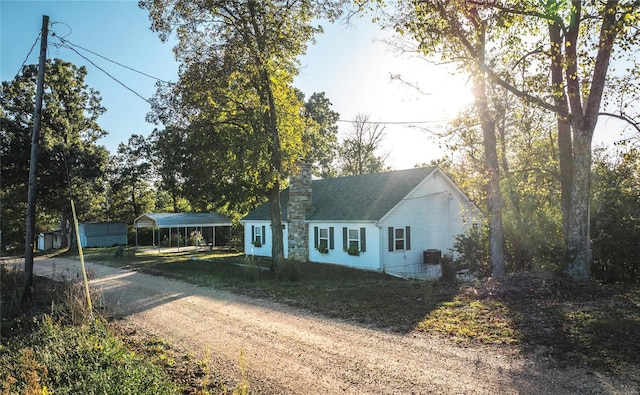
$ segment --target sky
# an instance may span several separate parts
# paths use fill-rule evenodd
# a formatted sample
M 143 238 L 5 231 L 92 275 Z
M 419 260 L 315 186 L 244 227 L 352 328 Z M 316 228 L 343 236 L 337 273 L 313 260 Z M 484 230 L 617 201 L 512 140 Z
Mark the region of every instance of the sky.
M 392 32 L 383 31 L 366 16 L 353 20 L 351 24 L 321 22 L 326 33 L 317 36 L 315 44 L 310 44 L 306 55 L 300 59 L 302 68 L 293 84 L 308 97 L 315 92 L 324 92 L 340 115 L 340 136 L 348 133 L 357 114 L 367 114 L 372 121 L 385 122 L 385 138 L 382 152 L 389 155 L 386 163 L 394 169 L 404 169 L 442 157 L 444 152 L 430 134 L 422 129 L 438 130 L 472 99 L 466 77 L 453 75 L 446 70 L 422 60 L 395 53 L 384 41 L 392 38 Z M 26 58 L 26 64 L 37 64 L 39 43 L 29 52 L 41 29 L 42 15 L 50 16 L 51 31 L 68 41 L 117 62 L 163 80 L 176 81 L 179 66 L 173 57 L 172 44 L 161 42 L 156 33 L 151 31 L 148 15 L 134 0 L 68 1 L 23 1 L 0 0 L 0 73 L 2 81 L 13 80 Z M 154 129 L 163 126 L 146 123 L 145 118 L 150 109 L 149 104 L 69 49 L 49 45 L 47 58 L 59 58 L 87 67 L 86 84 L 100 92 L 106 113 L 99 118 L 99 123 L 109 134 L 99 142 L 114 154 L 119 143 L 126 142 L 132 134 L 148 135 Z M 79 51 L 86 57 L 142 97 L 151 98 L 155 92 L 155 80 L 118 66 L 93 54 Z M 594 143 L 609 142 L 620 137 L 621 124 L 616 121 L 601 119 Z M 400 74 L 406 80 L 420 87 L 420 92 L 389 77 Z M 50 44 L 58 41 L 50 35 Z

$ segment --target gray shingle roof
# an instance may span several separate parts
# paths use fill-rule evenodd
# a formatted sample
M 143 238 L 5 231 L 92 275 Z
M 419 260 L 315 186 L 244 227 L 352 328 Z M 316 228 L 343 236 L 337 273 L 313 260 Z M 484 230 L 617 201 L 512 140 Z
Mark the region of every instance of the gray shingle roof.
M 378 221 L 437 168 L 429 167 L 387 172 L 316 180 L 312 180 L 312 199 L 313 211 L 307 215 L 307 220 L 314 221 Z M 247 215 L 243 220 L 270 220 L 269 202 L 263 204 Z M 289 195 L 288 187 L 280 195 L 283 221 L 287 221 L 287 206 Z

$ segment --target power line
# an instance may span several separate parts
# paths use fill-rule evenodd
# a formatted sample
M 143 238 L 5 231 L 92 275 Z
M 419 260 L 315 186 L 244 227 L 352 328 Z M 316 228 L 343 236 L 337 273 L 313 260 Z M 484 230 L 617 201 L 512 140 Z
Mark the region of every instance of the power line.
M 379 125 L 408 125 L 419 124 L 438 123 L 442 121 L 432 121 L 434 120 L 428 121 L 372 121 L 350 120 L 345 120 L 341 119 L 336 122 L 351 123 L 376 124 Z
M 149 100 L 145 98 L 134 90 L 122 82 L 94 63 L 94 62 L 87 58 L 72 47 L 66 47 L 71 50 L 90 63 L 108 76 L 112 79 L 137 96 L 146 102 L 150 104 L 152 104 Z
M 119 66 L 127 69 L 155 80 L 166 83 L 170 83 L 169 82 L 141 71 L 125 65 L 113 60 L 106 57 L 93 51 L 71 42 L 70 41 L 58 36 L 54 33 L 52 33 L 52 37 L 53 36 L 59 39 L 61 43 L 67 45 L 66 48 L 72 49 L 70 47 L 75 47 L 90 53 L 103 59 L 115 64 Z
M 22 64 L 16 74 L 14 78 L 18 76 L 20 72 L 26 63 L 34 48 L 40 38 L 41 33 L 39 33 L 33 44 L 30 49 Z

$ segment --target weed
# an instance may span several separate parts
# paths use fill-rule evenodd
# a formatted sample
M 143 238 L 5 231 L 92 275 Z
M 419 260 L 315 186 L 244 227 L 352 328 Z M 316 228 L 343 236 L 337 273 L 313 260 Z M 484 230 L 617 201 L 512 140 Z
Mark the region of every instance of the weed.
M 247 371 L 247 364 L 246 359 L 244 355 L 244 350 L 241 349 L 238 363 L 239 365 L 241 380 L 235 387 L 233 391 L 233 395 L 247 395 L 249 392 L 249 383 Z
M 4 265 L 0 265 L 0 291 L 1 295 L 0 308 L 1 316 L 4 322 L 17 315 L 22 311 L 22 305 L 23 281 L 24 273 L 12 267 L 8 267 Z
M 252 281 L 259 281 L 261 273 L 261 267 L 260 267 L 257 259 L 255 259 L 253 255 L 245 255 L 244 260 L 244 269 L 245 275 L 247 280 Z
M 147 362 L 139 355 L 128 350 L 120 340 L 112 336 L 103 322 L 99 320 L 80 326 L 70 326 L 55 320 L 49 315 L 45 315 L 38 323 L 38 330 L 23 338 L 15 337 L 9 341 L 0 358 L 0 377 L 19 377 L 23 378 L 12 383 L 7 380 L 1 384 L 3 393 L 42 393 L 45 386 L 55 393 L 92 393 L 115 394 L 127 393 L 146 394 L 175 394 L 178 389 L 160 368 Z

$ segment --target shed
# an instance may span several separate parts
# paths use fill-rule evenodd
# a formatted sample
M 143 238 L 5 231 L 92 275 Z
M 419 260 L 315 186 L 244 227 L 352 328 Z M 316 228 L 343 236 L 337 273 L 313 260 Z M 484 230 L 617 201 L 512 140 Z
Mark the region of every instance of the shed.
M 62 234 L 60 230 L 55 230 L 51 231 L 47 231 L 43 232 L 38 235 L 38 241 L 37 246 L 38 250 L 43 251 L 47 251 L 53 249 L 60 249 L 62 242 Z
M 213 247 L 227 245 L 231 237 L 231 230 L 232 222 L 230 218 L 217 213 L 145 213 L 134 220 L 133 226 L 136 230 L 136 245 L 138 244 L 137 237 L 137 229 L 142 228 L 153 228 L 153 246 L 159 245 L 165 241 L 169 247 L 176 245 L 178 247 L 186 245 L 186 241 L 195 233 L 199 233 L 202 238 L 202 242 Z
M 128 229 L 127 224 L 120 222 L 86 222 L 84 223 L 79 223 L 80 246 L 85 247 L 110 247 L 116 245 L 127 245 L 128 243 L 127 237 L 128 233 Z

